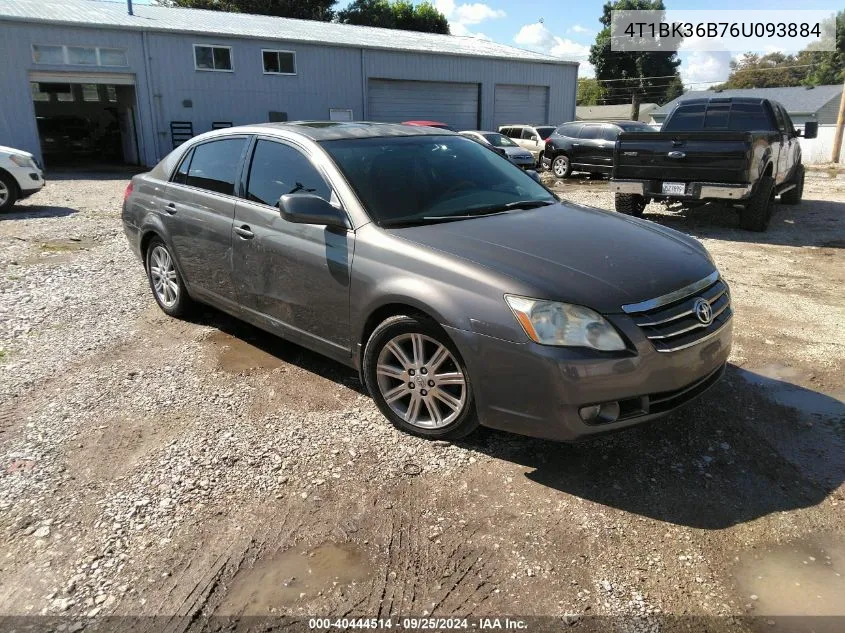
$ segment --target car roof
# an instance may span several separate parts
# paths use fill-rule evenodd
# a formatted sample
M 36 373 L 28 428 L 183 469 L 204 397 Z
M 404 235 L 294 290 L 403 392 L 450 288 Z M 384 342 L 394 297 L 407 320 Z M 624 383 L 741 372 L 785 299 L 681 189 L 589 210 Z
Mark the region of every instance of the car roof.
M 483 134 L 481 135 L 488 134 L 501 134 L 500 132 L 496 131 L 471 130 L 465 130 L 458 132 L 462 134 L 466 133 Z
M 641 121 L 627 120 L 586 120 L 582 121 L 572 121 L 568 123 L 591 124 L 606 124 L 619 126 L 631 124 L 648 126 L 648 124 Z
M 276 131 L 292 133 L 315 141 L 405 136 L 418 136 L 435 134 L 442 135 L 456 134 L 448 130 L 391 123 L 379 123 L 362 121 L 356 122 L 314 121 L 295 121 L 282 123 L 265 123 L 227 128 L 204 134 L 204 138 L 237 134 L 258 134 Z
M 694 104 L 721 103 L 735 103 L 756 104 L 760 104 L 766 101 L 777 103 L 777 101 L 763 97 L 732 97 L 715 96 L 711 97 L 696 97 L 682 100 L 675 106 Z

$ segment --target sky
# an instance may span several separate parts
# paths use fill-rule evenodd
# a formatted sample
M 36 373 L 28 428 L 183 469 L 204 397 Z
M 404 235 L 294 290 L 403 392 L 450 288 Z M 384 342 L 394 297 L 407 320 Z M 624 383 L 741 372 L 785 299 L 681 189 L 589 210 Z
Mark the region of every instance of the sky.
M 430 0 L 449 20 L 451 33 L 455 35 L 479 37 L 514 46 L 580 62 L 579 75 L 583 77 L 593 77 L 593 68 L 587 61 L 589 50 L 601 25 L 599 21 L 604 0 L 490 0 L 483 2 L 452 0 Z M 682 63 L 679 70 L 686 87 L 690 89 L 703 89 L 727 79 L 731 59 L 746 51 L 716 52 L 697 51 L 680 53 Z M 698 9 L 721 10 L 738 8 L 737 0 L 707 0 L 706 4 L 699 0 L 665 0 L 666 7 L 672 9 Z M 742 9 L 797 9 L 795 0 L 745 0 L 740 4 Z M 843 2 L 830 0 L 801 0 L 800 9 L 838 10 Z M 335 8 L 340 9 L 349 4 L 351 0 L 340 0 Z M 146 4 L 152 0 L 134 0 Z M 762 46 L 758 52 L 769 52 Z

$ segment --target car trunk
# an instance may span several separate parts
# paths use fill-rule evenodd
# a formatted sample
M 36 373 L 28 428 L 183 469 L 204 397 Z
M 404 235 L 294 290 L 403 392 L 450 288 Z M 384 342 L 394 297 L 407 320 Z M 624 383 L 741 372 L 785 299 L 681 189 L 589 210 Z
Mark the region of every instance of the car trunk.
M 618 136 L 614 158 L 614 179 L 638 179 L 662 181 L 696 182 L 743 183 L 749 182 L 748 170 L 753 136 L 747 132 L 710 131 L 702 132 L 647 133 L 624 132 Z

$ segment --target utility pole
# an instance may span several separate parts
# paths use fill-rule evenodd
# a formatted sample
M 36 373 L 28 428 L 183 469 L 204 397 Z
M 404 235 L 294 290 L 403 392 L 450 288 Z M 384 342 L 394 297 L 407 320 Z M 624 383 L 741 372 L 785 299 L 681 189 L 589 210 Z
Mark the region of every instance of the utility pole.
M 130 16 L 135 14 L 133 12 L 133 7 L 132 0 L 127 0 L 127 7 L 128 13 Z
M 637 121 L 639 117 L 640 101 L 640 94 L 639 90 L 636 86 L 632 91 L 631 112 L 631 121 Z
M 836 129 L 835 134 L 831 159 L 833 163 L 839 162 L 843 138 L 843 129 L 845 129 L 845 84 L 843 84 L 843 91 L 841 96 Z

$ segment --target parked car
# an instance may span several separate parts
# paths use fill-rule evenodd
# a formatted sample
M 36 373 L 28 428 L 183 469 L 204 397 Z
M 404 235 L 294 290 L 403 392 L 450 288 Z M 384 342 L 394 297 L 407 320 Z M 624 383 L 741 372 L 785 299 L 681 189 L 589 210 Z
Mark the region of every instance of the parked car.
M 73 115 L 59 115 L 51 117 L 38 117 L 37 122 L 42 152 L 46 156 L 88 156 L 96 153 L 97 149 L 93 124 L 86 118 Z
M 497 132 L 493 132 L 469 130 L 460 132 L 461 134 L 479 142 L 493 149 L 509 159 L 515 164 L 525 169 L 533 168 L 535 164 L 534 157 L 529 151 L 522 148 L 509 138 Z
M 406 125 L 421 127 L 430 127 L 447 130 L 454 131 L 448 124 L 436 121 L 424 120 L 414 120 L 410 121 L 406 121 L 401 124 Z
M 665 414 L 710 388 L 722 374 L 731 347 L 732 317 L 728 289 L 701 243 L 679 232 L 612 212 L 564 204 L 522 170 L 469 139 L 450 132 L 390 124 L 301 122 L 230 128 L 199 135 L 173 151 L 150 172 L 133 177 L 126 191 L 122 214 L 124 229 L 134 252 L 144 262 L 153 296 L 166 315 L 184 316 L 194 301 L 206 303 L 359 370 L 363 381 L 382 413 L 399 429 L 431 438 L 458 438 L 480 424 L 539 437 L 570 440 L 627 427 Z
M 41 190 L 45 183 L 43 170 L 31 153 L 9 147 L 0 146 L 0 213 L 10 210 L 16 201 L 30 196 Z
M 739 208 L 741 227 L 748 230 L 763 231 L 768 227 L 774 196 L 779 195 L 783 204 L 797 204 L 803 199 L 804 171 L 798 137 L 816 138 L 818 126 L 816 122 L 806 122 L 803 134 L 796 131 L 786 110 L 779 102 L 763 98 L 741 97 L 726 98 L 715 97 L 684 100 L 677 105 L 665 120 L 659 133 L 644 134 L 624 132 L 616 144 L 613 176 L 610 186 L 614 193 L 617 212 L 640 216 L 650 200 L 679 201 L 689 206 L 710 201 L 725 201 Z
M 542 166 L 552 171 L 559 178 L 567 178 L 572 171 L 585 171 L 594 174 L 611 174 L 613 165 L 613 155 L 616 139 L 622 131 L 651 132 L 656 131 L 647 124 L 635 121 L 591 122 L 569 122 L 558 127 L 546 141 Z
M 545 140 L 554 132 L 556 126 L 544 125 L 539 126 L 529 125 L 510 124 L 498 127 L 499 132 L 515 141 L 518 145 L 531 152 L 537 165 L 541 165 L 542 163 Z

